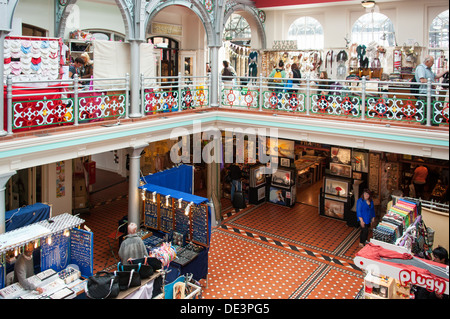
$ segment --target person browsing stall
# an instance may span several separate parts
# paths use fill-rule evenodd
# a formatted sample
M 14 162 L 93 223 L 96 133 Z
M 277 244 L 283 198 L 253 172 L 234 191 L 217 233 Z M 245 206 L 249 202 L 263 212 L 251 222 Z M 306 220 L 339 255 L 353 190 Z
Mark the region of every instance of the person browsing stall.
M 69 78 L 74 78 L 74 74 L 78 74 L 79 77 L 81 74 L 81 70 L 84 65 L 84 61 L 81 57 L 77 57 L 74 62 L 74 63 L 69 66 Z
M 242 189 L 241 180 L 242 176 L 242 172 L 238 164 L 234 163 L 230 165 L 229 170 L 230 177 L 231 181 L 231 200 L 233 203 L 234 195 L 235 191 L 241 191 Z
M 119 251 L 119 256 L 123 264 L 128 264 L 128 259 L 136 259 L 143 258 L 148 256 L 148 252 L 142 239 L 137 233 L 137 225 L 134 223 L 130 223 L 128 226 L 128 235 L 126 235 L 124 240 L 121 244 Z
M 449 299 L 449 295 L 444 294 L 440 294 L 434 291 L 428 291 L 426 288 L 422 287 L 416 286 L 414 287 L 415 291 L 415 299 Z M 438 246 L 432 251 L 433 261 L 434 262 L 446 265 L 449 265 L 449 262 L 448 258 L 449 258 L 448 252 L 444 247 L 440 246 Z
M 34 275 L 34 265 L 33 258 L 34 244 L 30 243 L 25 246 L 24 252 L 18 257 L 16 262 L 14 266 L 14 282 L 20 283 L 24 289 L 29 290 L 36 290 L 40 295 L 43 291 L 42 287 L 38 287 L 28 280 L 28 278 Z
M 412 178 L 412 182 L 413 182 L 416 195 L 416 198 L 423 198 L 424 196 L 424 191 L 425 185 L 427 181 L 428 171 L 427 167 L 422 163 L 425 162 L 421 159 L 417 160 L 420 162 L 419 166 L 415 168 L 413 177 Z
M 93 62 L 90 58 L 89 54 L 87 52 L 83 52 L 80 57 L 83 59 L 84 63 L 84 69 L 82 73 L 81 78 L 86 79 L 91 79 L 89 78 L 93 77 Z
M 368 189 L 364 189 L 362 196 L 358 199 L 357 203 L 356 208 L 357 217 L 361 227 L 360 240 L 359 246 L 361 247 L 364 246 L 368 238 L 369 230 L 370 226 L 375 220 L 375 213 L 374 204 L 371 195 L 371 191 Z
M 286 77 L 286 72 L 284 69 L 284 61 L 280 60 L 277 67 L 273 69 L 269 76 L 270 80 L 276 88 L 274 90 L 279 92 L 282 91 L 284 84 L 284 80 Z

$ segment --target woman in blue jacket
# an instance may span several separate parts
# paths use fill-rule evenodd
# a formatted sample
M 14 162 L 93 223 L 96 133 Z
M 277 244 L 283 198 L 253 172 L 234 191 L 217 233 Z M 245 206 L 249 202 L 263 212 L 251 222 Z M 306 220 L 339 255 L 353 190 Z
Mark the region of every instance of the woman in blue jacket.
M 375 218 L 375 212 L 374 205 L 373 201 L 371 197 L 371 191 L 368 189 L 364 189 L 362 196 L 358 199 L 356 208 L 358 221 L 361 226 L 360 241 L 359 245 L 360 247 L 364 246 L 367 240 L 370 226 L 374 222 Z

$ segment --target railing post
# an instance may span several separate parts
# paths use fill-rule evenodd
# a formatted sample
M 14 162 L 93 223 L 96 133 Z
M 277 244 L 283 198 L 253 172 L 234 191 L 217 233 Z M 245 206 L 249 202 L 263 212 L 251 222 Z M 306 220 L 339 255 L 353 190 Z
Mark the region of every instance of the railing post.
M 126 73 L 126 77 L 125 75 L 126 81 L 126 102 L 125 106 L 126 106 L 125 114 L 125 118 L 128 119 L 129 117 L 129 112 L 131 103 L 130 98 L 130 77 L 129 73 Z
M 140 75 L 140 81 L 141 99 L 141 113 L 144 117 L 145 115 L 145 80 L 144 75 L 142 72 Z
M 182 110 L 182 97 L 181 82 L 182 78 L 181 73 L 180 71 L 178 74 L 178 92 L 178 112 L 181 112 Z M 192 97 L 192 94 L 191 95 Z
M 432 95 L 431 97 L 432 89 L 432 83 L 430 78 L 428 78 L 427 83 L 427 94 L 426 113 L 426 126 L 431 126 L 432 107 Z
M 306 95 L 307 99 L 306 100 L 306 115 L 310 115 L 311 101 L 311 87 L 310 76 L 311 75 L 307 74 L 306 81 L 307 85 L 306 90 Z
M 259 107 L 259 111 L 262 111 L 263 103 L 264 103 L 263 88 L 263 80 L 262 73 L 260 73 L 259 78 Z
M 74 124 L 75 126 L 79 125 L 79 101 L 78 97 L 79 91 L 79 81 L 78 74 L 75 74 L 73 79 L 74 93 Z
M 366 76 L 363 76 L 362 79 L 362 87 L 361 100 L 362 98 L 361 105 L 361 120 L 365 120 L 365 116 L 366 100 Z
M 12 134 L 12 118 L 14 114 L 13 115 L 12 104 L 12 96 L 13 98 L 12 91 L 12 77 L 10 73 L 7 77 L 7 103 L 6 114 L 5 114 L 7 121 L 7 133 L 8 135 Z
M 208 100 L 209 108 L 213 107 L 212 106 L 211 100 L 212 84 L 212 72 L 209 72 L 207 75 L 207 82 L 208 96 Z

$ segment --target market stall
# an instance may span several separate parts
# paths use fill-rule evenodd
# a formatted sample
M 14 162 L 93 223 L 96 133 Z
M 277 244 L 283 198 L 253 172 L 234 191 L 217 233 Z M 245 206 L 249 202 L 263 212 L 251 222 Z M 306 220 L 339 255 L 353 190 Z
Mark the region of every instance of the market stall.
M 18 298 L 29 299 L 41 298 L 52 299 L 73 298 L 84 292 L 83 279 L 92 275 L 93 269 L 93 233 L 78 228 L 84 220 L 66 213 L 22 227 L 13 230 L 0 235 L 0 254 L 1 258 L 0 273 L 1 282 L 0 297 L 4 299 Z M 14 283 L 12 279 L 13 270 L 6 272 L 7 266 L 14 265 L 17 256 L 25 251 L 25 245 L 34 244 L 35 275 L 27 279 L 45 291 L 41 294 L 27 290 L 18 282 Z
M 431 251 L 434 241 L 434 231 L 425 225 L 420 201 L 409 198 L 394 197 L 392 203 L 388 206 L 387 211 L 373 230 L 373 237 L 368 244 L 359 251 L 354 259 L 356 265 L 366 272 L 364 290 L 365 298 L 370 299 L 386 298 L 391 299 L 414 299 L 416 287 L 423 287 L 430 291 L 440 295 L 444 294 L 448 295 L 448 283 L 449 269 L 447 265 L 431 261 Z
M 433 291 L 439 294 L 449 294 L 449 266 L 413 256 L 406 248 L 371 239 L 371 242 L 361 249 L 356 255 L 354 259 L 355 265 L 367 272 L 364 289 L 366 299 L 411 299 L 411 285 L 423 287 L 429 291 Z

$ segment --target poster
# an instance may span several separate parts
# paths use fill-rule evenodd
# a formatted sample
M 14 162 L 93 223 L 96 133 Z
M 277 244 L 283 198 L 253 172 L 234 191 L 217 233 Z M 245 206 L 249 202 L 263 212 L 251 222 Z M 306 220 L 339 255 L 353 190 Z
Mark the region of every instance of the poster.
M 65 195 L 65 162 L 63 161 L 59 161 L 61 162 L 56 162 L 56 196 L 57 198 L 64 197 Z

